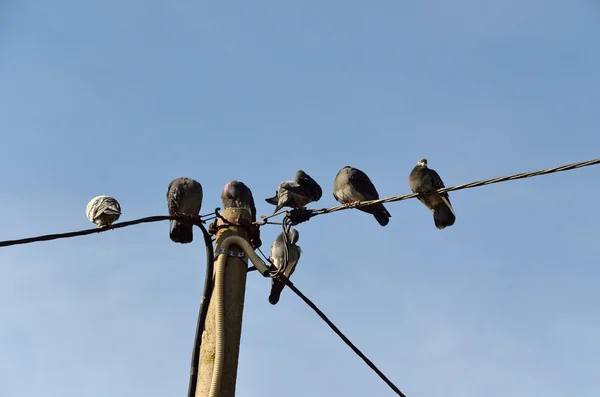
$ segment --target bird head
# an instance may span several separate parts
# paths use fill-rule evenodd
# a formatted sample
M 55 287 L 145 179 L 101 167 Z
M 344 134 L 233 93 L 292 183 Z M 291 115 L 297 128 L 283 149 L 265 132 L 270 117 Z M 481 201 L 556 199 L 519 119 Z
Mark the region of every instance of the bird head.
M 239 181 L 233 180 L 231 181 L 226 184 L 225 185 L 223 191 L 228 191 L 229 188 L 233 185 L 239 183 L 237 182 Z
M 427 159 L 425 158 L 421 158 L 417 163 L 418 166 L 427 167 Z
M 298 242 L 299 238 L 299 233 L 296 229 L 292 228 L 291 228 L 288 233 L 288 237 L 290 241 L 290 244 L 294 245 Z

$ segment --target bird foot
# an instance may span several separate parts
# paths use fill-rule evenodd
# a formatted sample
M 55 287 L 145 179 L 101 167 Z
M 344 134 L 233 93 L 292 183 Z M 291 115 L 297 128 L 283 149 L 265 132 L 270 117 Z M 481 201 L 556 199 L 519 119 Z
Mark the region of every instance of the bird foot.
M 345 203 L 344 206 L 350 208 L 355 208 L 360 205 L 360 201 L 353 201 L 355 202 Z
M 191 217 L 192 221 L 196 224 L 202 223 L 202 221 L 199 214 L 192 214 Z

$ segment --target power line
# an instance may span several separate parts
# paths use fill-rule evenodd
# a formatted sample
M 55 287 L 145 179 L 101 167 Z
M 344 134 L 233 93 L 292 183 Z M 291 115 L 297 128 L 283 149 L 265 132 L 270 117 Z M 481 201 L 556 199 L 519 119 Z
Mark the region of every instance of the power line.
M 204 332 L 206 320 L 214 283 L 213 279 L 214 263 L 214 251 L 210 234 L 202 224 L 198 224 L 202 231 L 205 243 L 206 255 L 205 281 L 198 315 L 196 332 L 195 332 L 190 371 L 190 377 L 188 385 L 188 397 L 195 397 L 196 393 L 199 367 L 202 333 Z
M 478 187 L 492 184 L 514 180 L 522 179 L 559 172 L 568 171 L 589 166 L 600 164 L 600 158 L 592 160 L 569 164 L 537 171 L 520 173 L 507 176 L 477 181 L 449 187 L 444 187 L 428 194 L 448 192 Z M 376 200 L 363 201 L 354 206 L 346 205 L 342 205 L 328 208 L 318 209 L 306 209 L 308 218 L 320 215 L 348 209 L 362 207 L 374 204 L 395 202 L 417 197 L 417 193 L 398 195 Z M 287 212 L 286 209 L 268 216 L 260 216 L 263 220 L 260 224 L 266 223 L 268 219 Z
M 0 248 L 10 246 L 82 236 L 130 226 L 145 223 L 159 222 L 165 220 L 190 220 L 190 217 L 183 215 L 178 216 L 152 216 L 125 222 L 116 223 L 109 227 L 87 229 L 73 232 L 46 235 L 14 240 L 0 241 Z M 546 169 L 537 171 L 515 174 L 507 176 L 483 180 L 468 183 L 439 189 L 435 192 L 440 193 L 473 188 L 491 184 L 527 178 L 554 173 L 573 170 L 579 168 L 600 164 L 600 159 L 595 159 Z M 362 207 L 373 204 L 395 202 L 417 197 L 416 193 L 388 197 L 381 199 L 361 202 L 355 206 L 350 206 L 342 205 L 328 208 L 318 209 L 305 209 L 307 219 L 315 216 L 339 211 L 357 207 Z M 260 226 L 267 224 L 279 224 L 281 223 L 269 222 L 268 219 L 290 211 L 283 210 L 268 216 L 261 215 L 263 221 L 254 223 Z M 215 213 L 210 213 L 200 217 L 202 222 L 213 219 Z
M 339 329 L 317 306 L 300 291 L 295 286 L 288 278 L 283 275 L 279 276 L 283 282 L 311 308 L 317 313 L 322 320 L 326 322 L 333 331 L 357 354 L 396 394 L 402 397 L 406 397 L 393 382 L 388 379 L 375 365 L 372 361 L 367 358 Z
M 278 276 L 273 273 L 272 272 L 271 277 L 280 279 L 297 295 L 310 307 L 317 313 L 322 320 L 326 322 L 333 331 L 358 355 L 396 394 L 402 397 L 406 397 L 393 382 L 392 382 L 376 367 L 374 363 L 367 358 L 337 327 L 319 308 L 296 287 L 285 275 L 281 274 Z M 272 260 L 263 253 L 259 248 L 258 250 L 265 260 L 273 265 Z M 247 271 L 257 270 L 255 268 L 251 267 Z
M 5 247 L 9 246 L 27 244 L 37 242 L 69 238 L 93 234 L 140 224 L 157 222 L 167 220 L 186 221 L 191 222 L 198 226 L 203 222 L 202 217 L 195 217 L 184 215 L 169 215 L 165 216 L 151 216 L 129 221 L 117 223 L 99 228 L 95 228 L 63 233 L 43 235 L 39 236 L 13 240 L 0 241 L 0 247 Z
M 151 216 L 130 221 L 122 222 L 100 228 L 95 228 L 57 234 L 52 234 L 14 240 L 0 241 L 0 247 L 4 247 L 88 235 L 145 223 L 150 223 L 168 220 L 187 221 L 201 227 L 204 235 L 207 248 L 207 258 L 214 256 L 209 253 L 208 247 L 212 248 L 210 237 L 204 228 L 202 223 L 215 217 L 216 212 L 201 216 L 176 215 L 172 216 Z M 478 187 L 486 185 L 572 170 L 589 166 L 600 164 L 600 158 L 531 172 L 520 173 L 507 176 L 483 180 L 438 189 L 436 193 L 441 193 Z M 296 288 L 291 281 L 281 274 L 279 278 L 326 322 L 335 333 L 391 388 L 394 392 L 402 397 L 406 397 L 328 318 L 319 308 Z M 203 331 L 207 308 L 210 297 L 210 277 L 208 276 L 211 266 L 207 263 L 207 275 L 202 298 L 194 344 L 189 393 L 195 393 L 195 383 L 199 354 L 199 334 Z M 305 214 L 301 214 L 299 218 L 309 219 L 314 216 L 335 212 L 347 209 L 367 206 L 373 204 L 395 202 L 417 197 L 417 193 L 412 193 L 375 200 L 364 201 L 352 206 L 343 205 L 320 209 L 305 209 Z M 292 226 L 288 211 L 284 210 L 268 216 L 261 216 L 263 222 L 254 222 L 260 226 L 267 224 L 274 224 L 283 225 L 284 231 Z M 269 222 L 268 219 L 287 212 L 286 218 L 283 223 Z M 255 270 L 249 267 L 249 271 Z

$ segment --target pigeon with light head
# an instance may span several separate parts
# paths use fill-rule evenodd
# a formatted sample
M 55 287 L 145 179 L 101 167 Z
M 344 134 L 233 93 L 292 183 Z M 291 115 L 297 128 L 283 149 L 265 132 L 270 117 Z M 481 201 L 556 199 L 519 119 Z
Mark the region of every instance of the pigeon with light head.
M 420 194 L 417 197 L 427 208 L 433 212 L 434 225 L 441 230 L 454 224 L 456 219 L 455 213 L 450 201 L 448 192 L 440 193 L 430 193 L 445 187 L 441 178 L 435 170 L 428 168 L 428 163 L 426 158 L 421 158 L 414 167 L 409 176 L 409 186 L 412 192 Z

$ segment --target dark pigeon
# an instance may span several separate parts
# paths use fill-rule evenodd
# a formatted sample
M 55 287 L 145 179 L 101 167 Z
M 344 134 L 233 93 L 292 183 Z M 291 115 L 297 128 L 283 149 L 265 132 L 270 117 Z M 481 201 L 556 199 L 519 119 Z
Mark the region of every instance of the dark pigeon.
M 175 179 L 169 184 L 167 194 L 166 193 L 169 215 L 199 215 L 202 204 L 203 196 L 203 190 L 200 183 L 190 178 L 183 177 Z M 170 221 L 170 237 L 173 242 L 184 244 L 193 242 L 193 225 L 188 223 L 181 223 L 177 221 Z
M 308 203 L 318 201 L 322 195 L 322 190 L 318 183 L 302 170 L 298 170 L 294 181 L 283 181 L 278 187 L 275 196 L 265 199 L 266 202 L 276 206 L 274 213 L 278 212 L 282 207 L 289 207 L 295 209 L 299 209 L 305 207 Z
M 311 202 L 316 202 L 320 200 L 322 196 L 322 190 L 319 184 L 311 177 L 302 170 L 298 170 L 296 173 L 295 180 L 304 191 L 310 199 Z
M 409 186 L 413 193 L 425 194 L 445 187 L 443 181 L 435 170 L 427 168 L 427 159 L 421 158 L 417 163 L 409 175 Z M 436 227 L 441 230 L 454 224 L 456 219 L 454 211 L 450 202 L 448 191 L 440 194 L 430 194 L 417 197 L 425 206 L 433 212 L 433 218 Z
M 363 171 L 349 166 L 346 166 L 340 170 L 336 176 L 334 183 L 333 195 L 338 202 L 349 206 L 361 201 L 379 200 L 379 195 L 375 187 L 367 175 Z M 391 215 L 382 203 L 356 208 L 367 213 L 372 214 L 381 226 L 386 226 L 389 222 Z
M 252 222 L 256 222 L 256 209 L 251 190 L 242 182 L 234 180 L 227 183 L 224 187 L 221 198 L 224 209 L 231 208 L 243 208 L 249 211 L 252 218 Z
M 285 276 L 289 279 L 294 272 L 301 255 L 301 250 L 297 244 L 299 237 L 298 230 L 291 228 L 288 233 L 289 242 L 287 246 L 288 248 L 288 261 L 283 274 Z M 285 249 L 284 232 L 281 232 L 271 246 L 271 259 L 275 267 L 279 269 L 284 265 L 285 257 Z M 273 305 L 277 304 L 280 298 L 280 295 L 285 286 L 283 281 L 271 278 L 272 285 L 269 297 L 269 302 Z

